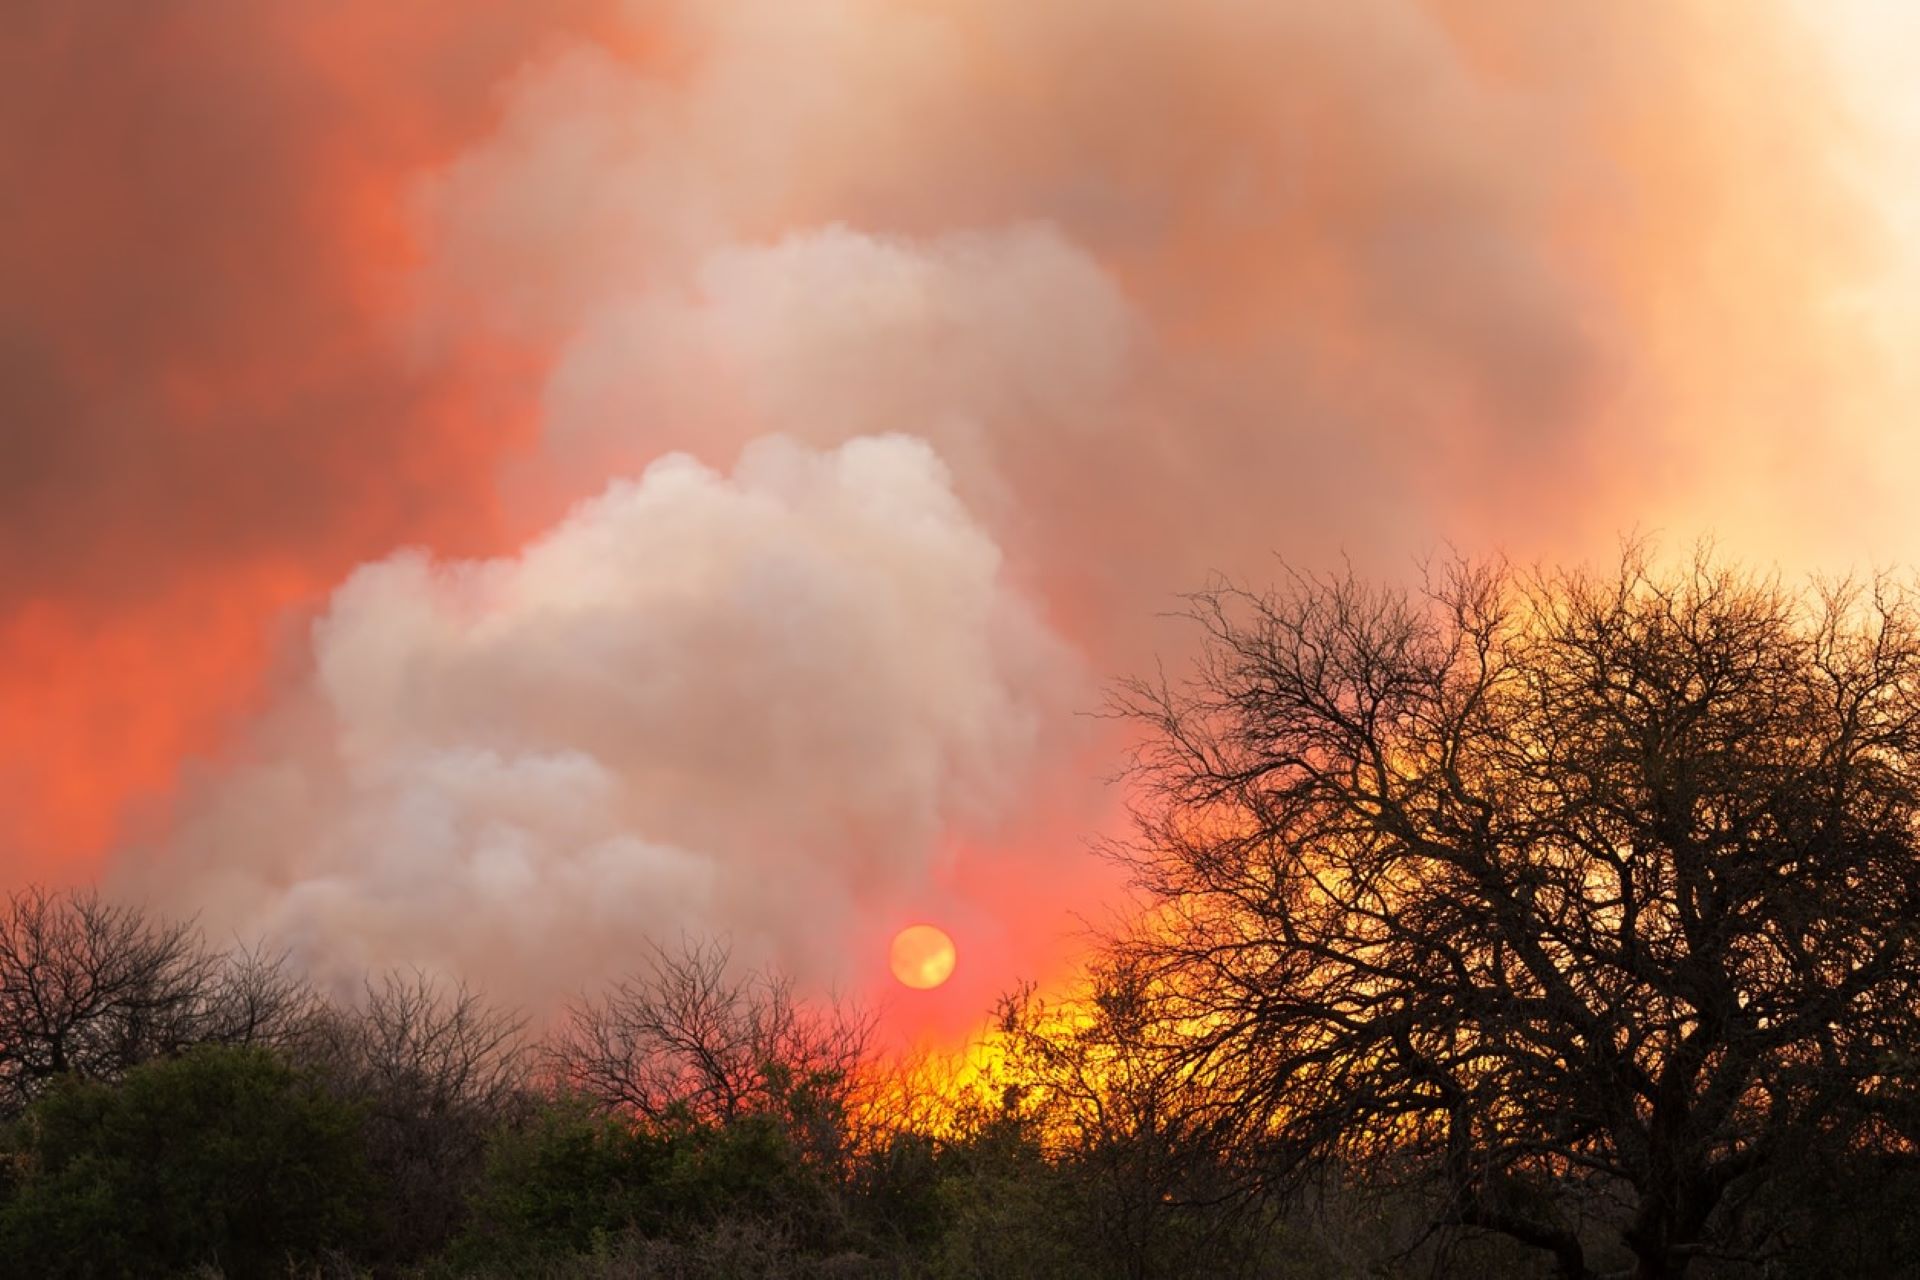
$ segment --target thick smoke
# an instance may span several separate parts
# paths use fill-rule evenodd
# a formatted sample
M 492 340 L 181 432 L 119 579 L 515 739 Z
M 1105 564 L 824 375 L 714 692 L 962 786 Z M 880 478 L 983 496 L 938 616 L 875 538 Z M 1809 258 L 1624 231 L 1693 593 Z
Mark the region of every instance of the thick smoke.
M 350 987 L 367 968 L 417 964 L 485 978 L 494 989 L 535 1003 L 633 964 L 644 939 L 730 935 L 742 955 L 826 985 L 847 979 L 850 947 L 881 945 L 902 919 L 935 906 L 935 878 L 952 840 L 994 837 L 1062 753 L 1063 711 L 1084 696 L 1067 655 L 1006 581 L 999 552 L 952 496 L 944 467 L 924 443 L 893 436 L 861 438 L 825 454 L 775 439 L 750 446 L 729 478 L 675 455 L 586 502 L 511 559 L 445 562 L 411 551 L 361 569 L 340 589 L 313 630 L 314 681 L 255 763 L 219 777 L 156 871 L 216 920 L 290 944 L 303 965 Z
M 223 762 L 205 766 L 121 872 L 124 881 L 221 929 L 280 937 L 331 978 L 394 962 L 453 968 L 536 1005 L 627 964 L 644 938 L 712 931 L 821 985 L 873 983 L 890 927 L 928 916 L 960 938 L 965 1007 L 1057 958 L 1072 909 L 1096 910 L 1109 883 L 1080 843 L 1112 815 L 1104 726 L 1080 720 L 1104 680 L 1180 650 L 1155 614 L 1213 572 L 1265 578 L 1271 553 L 1399 566 L 1445 542 L 1530 556 L 1586 551 L 1635 525 L 1848 552 L 1893 509 L 1879 436 L 1867 424 L 1881 376 L 1829 299 L 1862 265 L 1857 214 L 1831 168 L 1840 118 L 1788 15 L 1753 6 L 1358 0 L 1347 3 L 966 0 L 648 0 L 604 22 L 526 37 L 493 84 L 489 119 L 397 182 L 415 255 L 382 276 L 381 333 L 405 371 L 462 385 L 478 351 L 527 375 L 535 422 L 448 450 L 464 498 L 479 454 L 498 559 L 445 554 L 461 538 L 407 529 L 442 549 L 379 558 L 336 590 L 295 655 L 286 689 Z M 380 400 L 333 414 L 369 437 L 421 417 Z M 1820 417 L 1837 447 L 1804 457 L 1805 424 Z
M 495 332 L 562 351 L 544 398 L 544 453 L 531 466 L 593 477 L 680 447 L 722 464 L 743 441 L 771 429 L 826 443 L 878 428 L 922 434 L 955 466 L 960 489 L 1105 669 L 1134 667 L 1152 648 L 1137 620 L 1214 569 L 1259 575 L 1271 550 L 1317 561 L 1342 551 L 1398 565 L 1443 541 L 1578 554 L 1634 525 L 1721 532 L 1859 551 L 1862 491 L 1890 502 L 1856 393 L 1874 381 L 1845 318 L 1823 302 L 1855 266 L 1865 236 L 1835 173 L 1841 124 L 1791 16 L 1757 5 L 1724 22 L 1712 6 L 1561 6 L 1373 0 L 1345 4 L 971 3 L 737 1 L 641 7 L 663 50 L 647 58 L 584 42 L 530 61 L 506 91 L 501 129 L 438 174 L 422 193 L 439 333 Z M 1028 257 L 980 282 L 968 256 L 997 241 Z M 1789 456 L 1805 494 L 1791 523 L 1769 502 Z M 1844 447 L 1798 457 L 1811 419 Z
M 0 55 L 0 465 L 0 878 L 87 879 L 128 800 L 164 792 L 183 757 L 217 749 L 223 730 L 253 702 L 281 610 L 303 607 L 361 562 L 412 539 L 477 550 L 500 538 L 492 481 L 499 454 L 535 432 L 524 353 L 449 340 L 429 363 L 393 340 L 421 253 L 406 204 L 413 182 L 492 128 L 497 84 L 549 39 L 584 37 L 600 0 L 498 0 L 481 12 L 459 0 L 296 3 L 24 0 L 9 6 Z

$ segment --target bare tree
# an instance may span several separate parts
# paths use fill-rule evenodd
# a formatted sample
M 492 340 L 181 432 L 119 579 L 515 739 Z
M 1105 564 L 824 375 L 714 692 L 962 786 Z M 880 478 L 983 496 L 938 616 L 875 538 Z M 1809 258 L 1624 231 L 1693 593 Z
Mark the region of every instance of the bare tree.
M 494 1113 L 511 1106 L 527 1084 L 528 1053 L 522 1037 L 525 1021 L 517 1014 L 490 1006 L 482 995 L 461 984 L 445 985 L 423 972 L 389 973 L 378 982 L 368 981 L 362 1006 L 330 1018 L 330 1048 L 339 1069 L 355 1077 L 362 1093 L 417 1098 L 421 1109 L 443 1113 L 465 1109 Z
M 677 954 L 655 947 L 644 971 L 615 985 L 604 998 L 576 1003 L 568 1026 L 553 1044 L 553 1062 L 561 1080 L 602 1103 L 654 1121 L 683 1119 L 723 1125 L 748 1114 L 772 1115 L 785 1122 L 805 1152 L 837 1160 L 844 1146 L 848 1105 L 859 1084 L 872 1026 L 869 1016 L 833 1003 L 811 1007 L 797 1000 L 790 980 L 765 971 L 737 971 L 724 945 L 690 942 Z
M 109 1079 L 137 1063 L 203 1042 L 268 1043 L 292 1035 L 314 1007 L 308 988 L 285 971 L 279 956 L 257 951 L 210 952 L 192 924 L 158 921 L 131 907 L 108 903 L 89 891 L 60 894 L 30 888 L 0 900 L 0 1115 L 25 1108 L 49 1080 L 67 1074 Z
M 1443 1223 L 1504 1234 L 1550 1254 L 1561 1276 L 1588 1277 L 1613 1257 L 1642 1277 L 1677 1277 L 1696 1259 L 1754 1247 L 1737 1210 L 1796 1150 L 1911 1151 L 1888 1118 L 1910 1096 L 1920 1019 L 1920 620 L 1912 595 L 1885 580 L 1793 591 L 1700 557 L 1670 573 L 1631 550 L 1615 575 L 1512 574 L 1457 564 L 1412 596 L 1304 574 L 1275 594 L 1219 589 L 1193 601 L 1207 644 L 1190 681 L 1133 684 L 1119 704 L 1150 729 L 1136 762 L 1139 838 L 1120 848 L 1154 907 L 1115 949 L 1142 981 L 1142 1043 L 1212 1091 L 1220 1141 L 1261 1191 L 1328 1167 L 1432 1178 Z
M 490 1135 L 528 1101 L 530 1056 L 522 1034 L 525 1022 L 516 1014 L 497 1009 L 463 985 L 447 986 L 418 971 L 369 981 L 359 1007 L 328 1010 L 295 1047 L 295 1057 L 366 1109 L 364 1133 L 368 1158 L 386 1188 L 386 1252 L 390 1257 L 411 1258 L 443 1246 L 463 1221 L 467 1193 L 481 1173 Z

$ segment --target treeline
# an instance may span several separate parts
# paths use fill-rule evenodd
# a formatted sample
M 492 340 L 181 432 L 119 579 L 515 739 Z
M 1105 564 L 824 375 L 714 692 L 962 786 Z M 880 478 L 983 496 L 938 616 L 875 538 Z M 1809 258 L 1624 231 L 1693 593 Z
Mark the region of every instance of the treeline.
M 1036 1087 L 1007 1065 L 986 1085 L 935 1091 L 886 1071 L 868 1050 L 869 1023 L 850 1009 L 804 1006 L 778 977 L 736 973 L 715 946 L 661 954 L 541 1039 L 470 992 L 415 974 L 386 977 L 349 1005 L 324 1000 L 269 954 L 210 950 L 194 929 L 86 895 L 27 890 L 0 904 L 0 1273 L 9 1276 L 1080 1276 L 1272 1272 L 1337 1274 L 1343 1265 L 1323 1248 L 1268 1233 L 1257 1245 L 1234 1223 L 1170 1201 L 1160 1185 L 1128 1186 L 1110 1144 L 1064 1151 Z
M 1108 851 L 1131 868 L 1143 909 L 1091 951 L 1084 988 L 1054 1007 L 1016 991 L 961 1078 L 882 1062 L 857 1011 L 801 1002 L 778 976 L 739 972 L 712 946 L 661 954 L 538 1037 L 470 993 L 411 974 L 377 980 L 347 1004 L 323 1000 L 270 955 L 210 951 L 193 930 L 82 895 L 17 894 L 0 911 L 0 1272 L 25 1276 L 1490 1276 L 1762 1278 L 1920 1275 L 1920 593 L 1887 578 L 1793 590 L 1698 559 L 1670 572 L 1630 549 L 1616 574 L 1511 573 L 1499 566 L 1444 565 L 1421 592 L 1300 575 L 1272 593 L 1217 590 L 1192 601 L 1203 654 L 1186 682 L 1125 685 L 1115 708 L 1142 730 L 1131 778 L 1138 830 Z
M 541 1040 L 470 992 L 415 974 L 384 978 L 349 1006 L 325 1001 L 268 954 L 210 951 L 193 929 L 85 895 L 24 891 L 0 906 L 0 1276 L 953 1277 L 1535 1275 L 1526 1251 L 1491 1237 L 1434 1236 L 1436 1202 L 1414 1187 L 1344 1185 L 1331 1177 L 1283 1203 L 1253 1199 L 1211 1127 L 1203 1088 L 1167 1075 L 1144 1052 L 1125 980 L 1108 971 L 1068 1017 L 1019 992 L 1001 1006 L 988 1060 L 964 1080 L 889 1069 L 868 1052 L 868 1023 L 850 1009 L 804 1006 L 777 977 L 733 972 L 719 947 L 663 953 Z M 1877 1180 L 1877 1194 L 1793 1212 L 1807 1225 L 1802 1265 L 1776 1257 L 1768 1274 L 1825 1274 L 1843 1256 L 1851 1272 L 1897 1274 L 1916 1226 L 1906 1216 L 1908 1183 Z

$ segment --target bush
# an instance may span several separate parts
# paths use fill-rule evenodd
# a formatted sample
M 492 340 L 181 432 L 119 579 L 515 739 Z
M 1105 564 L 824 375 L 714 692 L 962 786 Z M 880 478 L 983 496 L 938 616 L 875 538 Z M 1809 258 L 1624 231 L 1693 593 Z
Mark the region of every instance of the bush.
M 296 1059 L 332 1092 L 361 1108 L 366 1162 L 381 1191 L 363 1263 L 387 1269 L 413 1264 L 446 1248 L 466 1222 L 467 1203 L 480 1182 L 493 1135 L 530 1104 L 518 1018 L 495 1009 L 469 990 L 416 973 L 369 983 L 365 999 L 357 1008 L 330 1009 L 312 1019 L 308 1036 L 295 1047 Z
M 585 1252 L 630 1228 L 664 1226 L 663 1188 L 672 1160 L 671 1144 L 602 1113 L 583 1100 L 564 1097 L 539 1109 L 526 1124 L 498 1132 L 488 1157 L 484 1179 L 473 1199 L 471 1221 L 450 1255 L 458 1266 L 540 1259 Z
M 209 1266 L 232 1276 L 265 1275 L 353 1242 L 365 1218 L 370 1188 L 360 1153 L 359 1117 L 353 1109 L 325 1095 L 306 1077 L 260 1049 L 207 1046 L 175 1059 L 136 1067 L 117 1085 L 68 1079 L 52 1087 L 13 1128 L 6 1151 L 18 1169 L 15 1195 L 0 1210 L 0 1273 L 26 1276 L 152 1276 Z
M 451 1256 L 456 1265 L 550 1262 L 562 1256 L 603 1252 L 615 1241 L 654 1240 L 699 1247 L 746 1232 L 763 1248 L 776 1241 L 793 1255 L 824 1256 L 848 1247 L 853 1235 L 834 1183 L 807 1164 L 781 1123 L 771 1116 L 743 1116 L 723 1125 L 696 1122 L 683 1116 L 656 1124 L 607 1113 L 584 1100 L 567 1098 L 545 1106 L 526 1124 L 497 1134 L 482 1185 L 474 1198 L 470 1225 Z

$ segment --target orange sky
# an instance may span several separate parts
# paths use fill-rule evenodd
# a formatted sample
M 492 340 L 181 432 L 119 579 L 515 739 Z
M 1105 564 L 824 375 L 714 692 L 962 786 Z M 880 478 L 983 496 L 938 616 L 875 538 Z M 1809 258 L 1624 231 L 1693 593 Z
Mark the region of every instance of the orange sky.
M 130 843 L 190 909 L 202 890 L 175 830 L 216 809 L 242 764 L 283 761 L 269 732 L 311 688 L 315 621 L 354 568 L 416 545 L 444 559 L 514 553 L 578 499 L 678 448 L 725 473 L 748 441 L 779 433 L 820 451 L 888 430 L 924 438 L 951 482 L 955 536 L 994 550 L 996 580 L 1072 662 L 1072 678 L 1033 675 L 1026 640 L 981 665 L 1003 742 L 1033 743 L 1025 794 L 964 759 L 935 789 L 954 825 L 887 864 L 884 802 L 843 821 L 856 850 L 819 872 L 872 963 L 835 976 L 867 984 L 893 920 L 942 910 L 976 934 L 939 1020 L 969 1017 L 1012 977 L 1071 955 L 1069 910 L 1096 910 L 1107 885 L 1078 844 L 1113 821 L 1112 744 L 1077 719 L 1103 682 L 1181 644 L 1153 615 L 1211 571 L 1262 575 L 1273 551 L 1312 564 L 1340 551 L 1391 570 L 1443 544 L 1529 556 L 1590 554 L 1630 529 L 1717 533 L 1737 554 L 1820 567 L 1910 559 L 1907 315 L 1887 282 L 1912 278 L 1889 217 L 1913 208 L 1910 109 L 1882 65 L 1873 0 L 1822 7 L 1361 0 L 1346 6 L 903 0 L 693 3 L 453 5 L 75 5 L 29 4 L 0 63 L 0 238 L 0 852 L 7 880 L 86 881 Z M 801 931 L 718 905 L 714 918 L 788 957 Z M 621 822 L 657 835 L 648 789 L 629 771 Z M 330 851 L 260 873 L 263 886 L 334 872 Z M 978 726 L 941 705 L 940 750 L 964 754 Z M 436 734 L 480 731 L 439 707 Z M 298 769 L 337 750 L 304 741 Z

